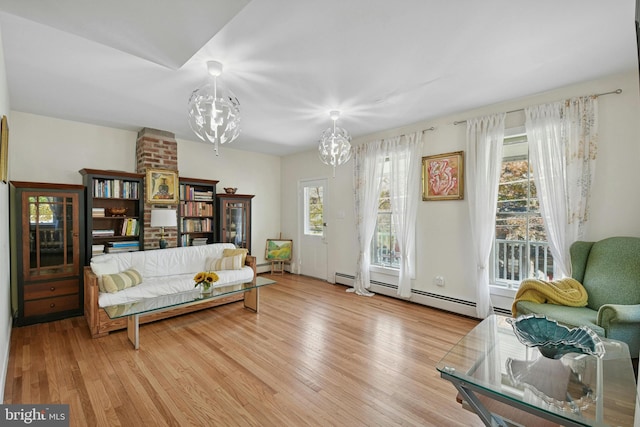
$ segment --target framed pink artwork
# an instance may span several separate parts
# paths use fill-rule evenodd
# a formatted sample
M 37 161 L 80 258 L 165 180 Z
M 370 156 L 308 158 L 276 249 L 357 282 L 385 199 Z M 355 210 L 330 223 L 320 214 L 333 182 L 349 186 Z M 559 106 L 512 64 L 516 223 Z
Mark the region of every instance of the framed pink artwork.
M 462 200 L 464 197 L 464 151 L 457 151 L 438 155 L 426 156 L 422 158 L 422 189 L 424 201 L 451 200 Z

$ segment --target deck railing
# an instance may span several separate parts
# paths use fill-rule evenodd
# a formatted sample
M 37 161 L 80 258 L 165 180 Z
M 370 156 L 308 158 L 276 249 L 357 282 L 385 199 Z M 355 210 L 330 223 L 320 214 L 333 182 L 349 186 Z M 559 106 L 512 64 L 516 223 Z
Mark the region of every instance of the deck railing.
M 526 278 L 536 278 L 544 280 L 551 280 L 553 277 L 553 259 L 547 242 L 529 242 L 529 251 L 527 251 L 527 243 L 523 241 L 496 239 L 495 244 L 494 269 L 496 282 L 504 282 L 518 285 L 520 281 Z M 524 264 L 528 258 L 528 265 Z

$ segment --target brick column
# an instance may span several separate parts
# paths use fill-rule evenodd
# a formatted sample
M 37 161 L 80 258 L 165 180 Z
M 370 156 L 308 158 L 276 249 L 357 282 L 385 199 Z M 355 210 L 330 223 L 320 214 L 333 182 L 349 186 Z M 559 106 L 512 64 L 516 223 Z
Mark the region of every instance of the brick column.
M 136 144 L 136 172 L 146 174 L 147 169 L 161 169 L 178 171 L 177 143 L 175 139 L 175 134 L 165 131 L 148 128 L 143 128 L 138 133 Z M 177 209 L 177 205 L 158 204 L 158 205 L 147 202 L 147 196 L 145 193 L 144 212 L 144 249 L 158 249 L 161 230 L 161 228 L 150 228 L 150 221 L 151 209 L 155 207 Z M 177 228 L 165 228 L 165 238 L 168 243 L 168 247 L 177 247 Z

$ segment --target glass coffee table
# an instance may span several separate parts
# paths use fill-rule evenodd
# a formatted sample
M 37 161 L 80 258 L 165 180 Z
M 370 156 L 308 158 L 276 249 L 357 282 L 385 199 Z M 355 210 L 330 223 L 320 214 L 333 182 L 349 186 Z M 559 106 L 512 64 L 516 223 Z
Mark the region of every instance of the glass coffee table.
M 488 410 L 484 402 L 497 401 L 516 409 L 511 415 L 524 412 L 564 426 L 633 426 L 636 404 L 636 386 L 634 373 L 627 344 L 618 341 L 603 339 L 606 354 L 601 358 L 591 355 L 568 353 L 560 359 L 551 359 L 543 357 L 537 348 L 527 347 L 518 341 L 506 317 L 493 315 L 480 323 L 449 351 L 436 367 L 443 378 L 453 383 L 462 398 L 479 416 L 487 426 L 518 426 L 515 419 L 510 420 Z
M 144 299 L 131 303 L 103 307 L 110 319 L 127 318 L 127 335 L 136 350 L 140 345 L 139 332 L 139 320 L 141 316 L 174 308 L 200 304 L 212 300 L 244 292 L 244 307 L 255 312 L 259 312 L 259 288 L 276 283 L 276 281 L 259 276 L 252 282 L 245 282 L 241 281 L 214 287 L 208 292 L 203 292 L 197 288 L 190 291 Z

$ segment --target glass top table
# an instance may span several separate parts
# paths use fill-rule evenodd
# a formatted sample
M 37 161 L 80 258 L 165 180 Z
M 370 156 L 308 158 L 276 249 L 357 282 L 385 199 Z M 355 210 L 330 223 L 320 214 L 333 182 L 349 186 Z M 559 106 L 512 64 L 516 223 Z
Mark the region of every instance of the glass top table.
M 127 318 L 127 330 L 128 336 L 135 349 L 139 349 L 139 318 L 143 315 L 175 308 L 199 304 L 212 300 L 241 293 L 244 293 L 244 306 L 255 312 L 259 312 L 259 289 L 264 286 L 275 284 L 274 280 L 257 276 L 255 281 L 249 282 L 240 281 L 212 287 L 207 293 L 197 288 L 189 291 L 139 300 L 131 303 L 103 307 L 110 319 Z
M 635 378 L 627 345 L 619 341 L 604 339 L 605 353 L 602 359 L 592 355 L 569 353 L 559 359 L 544 358 L 537 348 L 528 347 L 518 341 L 510 324 L 506 322 L 507 317 L 492 315 L 480 323 L 454 346 L 436 366 L 442 377 L 452 382 L 462 397 L 480 417 L 486 426 L 507 426 L 516 425 L 496 414 L 491 413 L 479 398 L 479 394 L 544 419 L 566 426 L 633 426 L 636 403 L 636 387 Z

